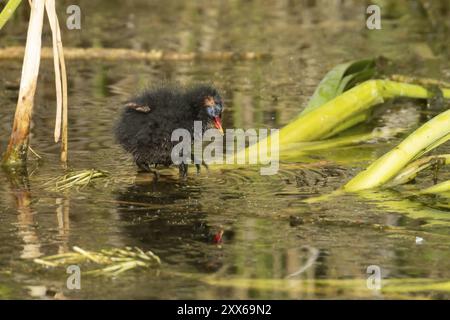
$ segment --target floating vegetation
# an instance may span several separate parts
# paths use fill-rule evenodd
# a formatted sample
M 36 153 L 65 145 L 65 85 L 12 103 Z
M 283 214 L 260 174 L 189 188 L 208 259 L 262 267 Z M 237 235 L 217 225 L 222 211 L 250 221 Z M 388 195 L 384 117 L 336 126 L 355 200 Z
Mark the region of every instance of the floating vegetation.
M 405 79 L 409 82 L 425 83 L 426 86 L 388 80 L 369 80 L 375 73 L 376 63 L 372 60 L 362 60 L 336 66 L 326 75 L 317 88 L 308 104 L 298 117 L 279 131 L 280 157 L 284 159 L 295 158 L 296 154 L 304 152 L 311 145 L 315 148 L 330 147 L 341 144 L 361 143 L 361 139 L 370 137 L 362 135 L 353 139 L 337 137 L 332 144 L 323 141 L 369 119 L 374 107 L 388 99 L 403 97 L 422 99 L 429 99 L 435 95 L 429 85 L 440 85 L 438 89 L 443 99 L 450 99 L 450 90 L 445 83 L 434 82 L 430 79 Z M 444 156 L 420 159 L 426 153 L 447 142 L 450 138 L 450 109 L 439 114 L 416 130 L 394 149 L 387 153 L 347 183 L 342 189 L 348 192 L 353 192 L 385 186 L 394 179 L 391 186 L 406 183 L 415 177 L 420 171 L 429 167 L 448 164 L 448 156 Z M 250 154 L 271 140 L 269 136 L 266 141 L 261 141 L 240 152 L 244 156 Z M 448 188 L 444 182 L 437 190 L 444 193 Z
M 345 63 L 338 65 L 329 71 L 321 81 L 304 109 L 300 114 L 301 115 L 305 114 L 323 105 L 359 83 L 369 79 L 376 73 L 376 63 L 375 59 L 370 59 L 366 60 L 362 60 Z
M 415 131 L 397 146 L 374 162 L 364 171 L 361 172 L 343 187 L 345 190 L 351 192 L 374 188 L 382 186 L 389 182 L 397 176 L 413 161 L 420 158 L 423 155 L 444 143 L 450 139 L 450 109 L 438 115 L 423 125 Z M 447 160 L 444 155 L 442 162 L 445 164 Z M 409 180 L 404 178 L 404 173 L 401 178 L 396 180 Z
M 450 192 L 450 180 L 447 180 L 447 181 L 437 184 L 431 187 L 425 189 L 420 192 L 420 193 L 425 194 L 437 194 Z
M 82 189 L 94 182 L 102 179 L 110 177 L 109 172 L 100 170 L 92 169 L 84 170 L 71 172 L 62 176 L 52 179 L 43 185 L 46 187 L 54 191 L 61 191 L 66 190 L 72 188 Z
M 407 166 L 394 178 L 385 186 L 391 187 L 407 183 L 411 181 L 416 177 L 418 173 L 428 168 L 435 168 L 437 169 L 446 164 L 450 164 L 450 154 L 446 154 L 442 155 L 436 155 L 422 158 L 418 160 L 413 162 Z
M 369 133 L 355 134 L 311 142 L 290 143 L 286 148 L 281 150 L 281 158 L 284 160 L 297 159 L 300 155 L 322 150 L 327 150 L 350 146 L 358 145 L 377 142 L 389 139 L 405 130 L 401 128 L 384 128 L 384 130 L 377 128 Z
M 436 86 L 450 88 L 450 83 L 448 82 L 443 81 L 434 79 L 426 78 L 420 78 L 404 75 L 396 74 L 394 74 L 390 76 L 390 80 L 407 83 L 417 84 L 425 86 L 431 86 L 435 85 Z
M 68 265 L 89 263 L 102 266 L 104 267 L 83 272 L 84 274 L 110 276 L 116 276 L 126 271 L 138 268 L 157 268 L 161 265 L 161 261 L 159 257 L 150 251 L 145 252 L 139 248 L 135 247 L 126 247 L 123 249 L 116 248 L 110 249 L 104 249 L 98 252 L 91 251 L 87 251 L 76 246 L 73 247 L 74 252 L 71 252 L 34 259 L 35 263 L 49 267 L 59 267 Z
M 375 73 L 373 60 L 363 60 L 337 66 L 328 73 L 319 85 L 309 103 L 299 116 L 279 130 L 280 158 L 285 157 L 284 150 L 288 149 L 291 144 L 302 142 L 314 142 L 330 138 L 352 127 L 369 120 L 375 106 L 379 105 L 389 99 L 404 97 L 420 99 L 427 99 L 434 96 L 433 92 L 424 86 L 419 85 L 380 79 L 366 80 Z M 448 139 L 449 127 L 447 122 L 448 112 L 444 112 L 423 126 L 427 129 L 434 125 L 433 136 L 427 139 L 425 129 L 417 130 L 414 139 L 418 139 L 425 144 L 421 154 L 417 151 L 413 159 L 401 158 L 408 162 L 400 164 L 398 170 L 419 156 L 443 143 Z M 363 181 L 352 181 L 351 185 L 344 186 L 347 191 L 355 191 L 360 189 L 377 187 L 386 182 L 385 178 L 390 174 L 394 175 L 399 171 L 390 170 L 385 174 L 380 176 L 380 180 L 363 185 Z M 270 143 L 270 137 L 241 151 L 238 156 L 245 156 L 257 151 L 260 147 Z M 450 99 L 450 89 L 443 87 L 439 87 L 443 99 Z

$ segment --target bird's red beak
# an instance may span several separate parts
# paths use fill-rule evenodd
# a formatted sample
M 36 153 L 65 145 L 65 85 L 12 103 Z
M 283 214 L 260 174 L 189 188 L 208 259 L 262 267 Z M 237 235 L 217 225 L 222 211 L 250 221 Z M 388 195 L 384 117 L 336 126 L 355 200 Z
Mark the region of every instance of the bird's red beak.
M 222 126 L 222 122 L 220 117 L 214 117 L 213 119 L 215 128 L 217 128 L 222 135 L 224 135 L 224 132 Z

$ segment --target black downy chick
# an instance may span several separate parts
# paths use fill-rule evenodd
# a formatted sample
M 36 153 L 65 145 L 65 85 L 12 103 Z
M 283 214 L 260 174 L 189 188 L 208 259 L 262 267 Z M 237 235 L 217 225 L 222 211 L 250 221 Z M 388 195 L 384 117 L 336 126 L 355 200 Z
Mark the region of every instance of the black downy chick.
M 171 154 L 173 146 L 179 142 L 171 142 L 172 131 L 181 128 L 188 130 L 193 138 L 194 121 L 202 121 L 203 131 L 215 127 L 223 134 L 221 118 L 223 109 L 222 97 L 213 86 L 202 85 L 185 90 L 175 87 L 161 87 L 157 89 L 147 91 L 127 103 L 115 130 L 116 138 L 125 150 L 133 155 L 135 163 L 141 170 L 154 173 L 158 176 L 157 171 L 153 171 L 150 167 L 159 165 L 168 166 L 172 164 Z M 179 165 L 180 173 L 183 177 L 187 175 L 187 165 L 183 163 Z M 196 169 L 199 170 L 199 164 Z

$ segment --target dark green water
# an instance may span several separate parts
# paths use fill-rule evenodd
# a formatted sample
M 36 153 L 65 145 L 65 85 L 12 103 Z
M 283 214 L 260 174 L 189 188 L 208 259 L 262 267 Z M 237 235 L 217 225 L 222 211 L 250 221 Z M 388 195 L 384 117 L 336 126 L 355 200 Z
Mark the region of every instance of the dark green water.
M 227 109 L 224 118 L 224 126 L 230 128 L 280 127 L 289 122 L 302 108 L 325 73 L 334 66 L 345 61 L 384 54 L 394 61 L 399 73 L 450 80 L 449 55 L 439 44 L 448 43 L 447 33 L 431 26 L 415 6 L 399 5 L 382 19 L 383 30 L 370 31 L 365 28 L 364 4 L 357 1 L 281 1 L 274 4 L 246 1 L 182 3 L 173 1 L 161 6 L 159 1 L 105 1 L 78 1 L 82 11 L 82 29 L 70 31 L 63 27 L 63 40 L 65 46 L 123 47 L 137 49 L 161 49 L 182 52 L 227 50 L 271 53 L 273 58 L 267 61 L 195 61 L 189 62 L 67 61 L 69 84 L 69 147 L 70 167 L 75 170 L 95 168 L 108 171 L 125 181 L 105 186 L 101 183 L 80 191 L 54 192 L 46 190 L 43 185 L 49 179 L 65 173 L 58 161 L 59 145 L 52 142 L 55 110 L 53 63 L 48 60 L 42 61 L 34 111 L 31 146 L 43 157 L 43 162 L 29 161 L 29 178 L 18 181 L 0 171 L 0 298 L 208 298 L 420 298 L 449 299 L 449 290 L 435 290 L 426 286 L 399 292 L 373 292 L 365 287 L 367 266 L 378 265 L 387 279 L 421 279 L 427 281 L 450 281 L 450 217 L 448 197 L 405 197 L 392 191 L 340 196 L 328 202 L 306 204 L 301 200 L 331 192 L 398 142 L 430 116 L 424 102 L 404 100 L 389 104 L 391 108 L 370 125 L 407 128 L 405 133 L 391 140 L 358 146 L 324 151 L 281 165 L 279 175 L 262 177 L 255 168 L 212 171 L 180 181 L 175 171 L 167 171 L 158 182 L 152 184 L 148 175 L 137 176 L 132 160 L 113 142 L 112 129 L 124 101 L 147 86 L 165 79 L 187 84 L 203 81 L 213 82 L 222 91 Z M 161 273 L 137 269 L 113 279 L 82 276 L 82 290 L 67 290 L 65 269 L 49 270 L 33 263 L 34 258 L 66 252 L 75 246 L 91 250 L 113 247 L 136 246 L 159 255 L 163 262 Z M 0 151 L 4 151 L 11 128 L 20 78 L 21 60 L 0 61 Z M 0 46 L 24 45 L 28 15 L 25 1 L 16 18 L 1 31 Z M 311 267 L 289 281 L 277 282 L 302 268 L 314 252 L 318 255 Z M 217 246 L 211 239 L 221 228 L 225 231 L 223 245 Z M 72 1 L 61 1 L 58 5 L 63 26 L 66 5 Z M 357 286 L 343 287 L 342 282 L 355 278 Z M 450 153 L 448 144 L 438 149 L 438 153 Z M 444 170 L 440 174 L 441 180 L 448 179 L 449 172 Z M 48 29 L 43 43 L 51 45 Z M 212 274 L 217 283 L 203 281 Z M 425 239 L 422 244 L 416 244 L 415 236 Z M 423 176 L 418 183 L 429 181 L 430 176 Z

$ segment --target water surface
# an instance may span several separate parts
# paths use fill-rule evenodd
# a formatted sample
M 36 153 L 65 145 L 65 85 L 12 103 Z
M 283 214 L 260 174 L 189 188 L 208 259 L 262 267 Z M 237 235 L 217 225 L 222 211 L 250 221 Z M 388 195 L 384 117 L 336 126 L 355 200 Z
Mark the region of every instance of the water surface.
M 415 7 L 400 7 L 383 20 L 383 30 L 370 31 L 365 28 L 364 6 L 357 1 L 282 1 L 272 4 L 250 1 L 208 2 L 185 3 L 170 1 L 161 6 L 159 1 L 78 1 L 82 11 L 82 30 L 63 30 L 63 45 L 87 47 L 121 47 L 146 50 L 155 49 L 181 52 L 204 51 L 250 51 L 270 53 L 273 59 L 261 61 L 188 61 L 181 62 L 97 61 L 67 61 L 69 81 L 69 146 L 70 168 L 76 170 L 95 168 L 108 171 L 122 180 L 106 186 L 100 183 L 86 189 L 56 192 L 45 189 L 44 182 L 64 173 L 58 161 L 59 145 L 52 142 L 55 111 L 53 61 L 42 61 L 33 117 L 31 146 L 44 158 L 38 162 L 31 156 L 27 178 L 16 179 L 0 171 L 0 298 L 163 298 L 167 299 L 232 298 L 302 299 L 307 298 L 449 298 L 448 292 L 424 289 L 393 293 L 372 291 L 365 288 L 368 265 L 381 266 L 383 279 L 425 279 L 449 281 L 450 222 L 448 197 L 406 197 L 394 191 L 373 191 L 359 195 L 344 195 L 327 202 L 308 204 L 303 199 L 330 193 L 398 142 L 432 115 L 424 102 L 405 100 L 390 103 L 388 111 L 360 130 L 368 130 L 373 126 L 406 128 L 405 133 L 387 141 L 318 152 L 281 165 L 279 175 L 260 177 L 257 168 L 213 170 L 180 181 L 175 170 L 165 171 L 158 182 L 152 184 L 150 175 L 138 175 L 131 160 L 113 140 L 112 129 L 125 100 L 146 87 L 165 79 L 182 83 L 212 82 L 222 91 L 226 107 L 223 126 L 239 128 L 281 127 L 300 112 L 322 77 L 332 67 L 348 60 L 384 55 L 393 60 L 399 73 L 450 80 L 449 54 L 434 44 L 447 35 L 432 27 Z M 82 290 L 67 290 L 65 270 L 49 270 L 33 263 L 34 258 L 66 252 L 76 245 L 87 250 L 131 246 L 154 251 L 163 261 L 161 272 L 138 270 L 113 278 L 82 277 Z M 21 71 L 21 60 L 0 61 L 0 149 L 4 151 L 11 128 Z M 15 19 L 2 30 L 1 46 L 24 45 L 28 14 L 24 3 Z M 224 242 L 219 246 L 213 242 L 213 235 L 224 229 Z M 314 263 L 298 275 L 282 280 L 302 269 L 312 256 Z M 60 20 L 64 22 L 66 0 L 59 4 Z M 342 287 L 343 280 L 358 280 L 358 286 Z M 43 42 L 50 46 L 50 34 L 46 29 Z M 450 153 L 448 144 L 439 149 L 440 153 Z M 448 179 L 449 174 L 443 169 L 439 178 Z M 430 180 L 430 175 L 418 179 L 419 184 Z M 423 244 L 416 244 L 416 236 L 424 239 Z

